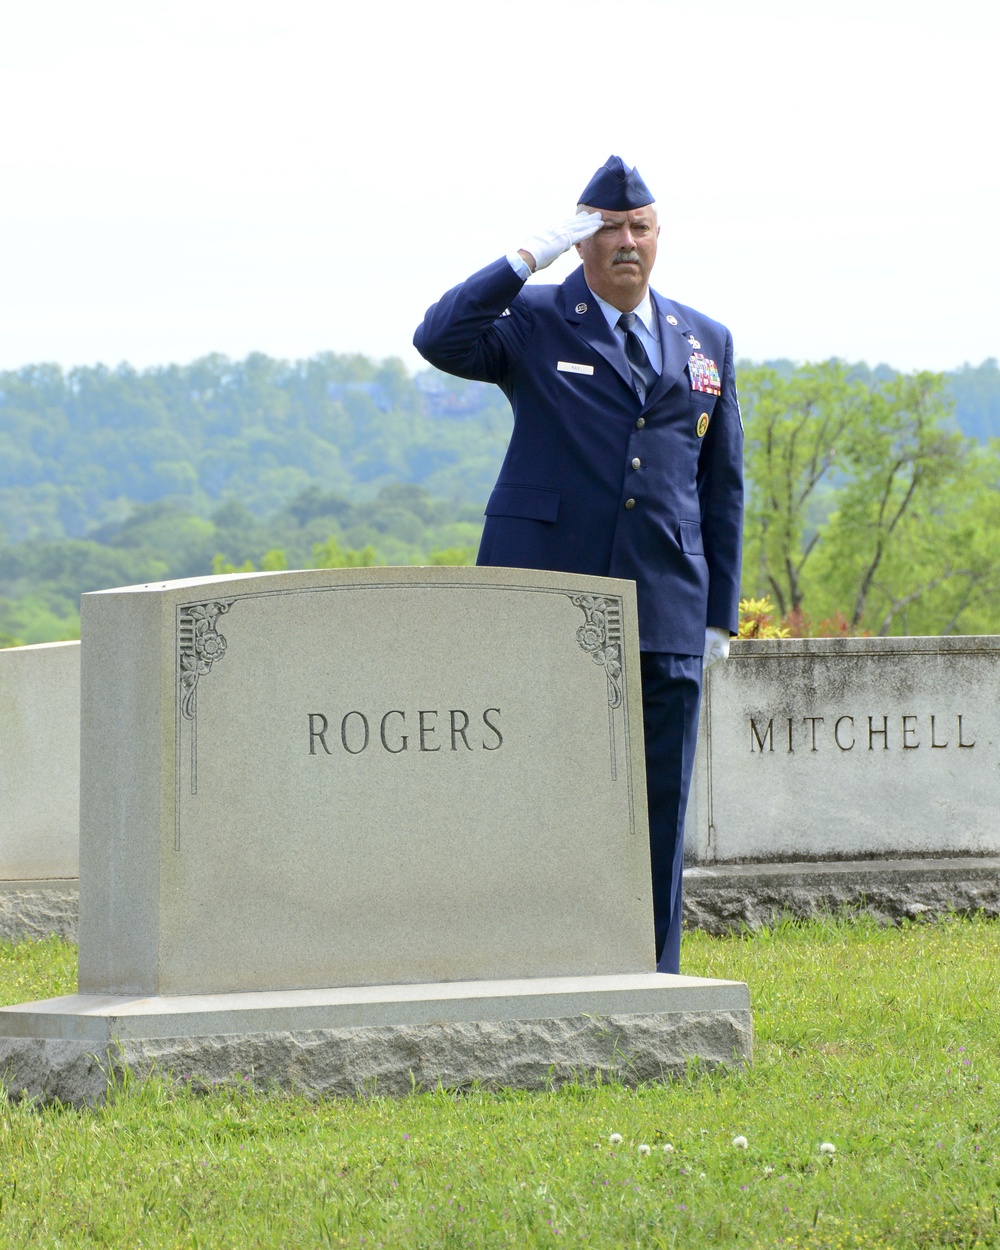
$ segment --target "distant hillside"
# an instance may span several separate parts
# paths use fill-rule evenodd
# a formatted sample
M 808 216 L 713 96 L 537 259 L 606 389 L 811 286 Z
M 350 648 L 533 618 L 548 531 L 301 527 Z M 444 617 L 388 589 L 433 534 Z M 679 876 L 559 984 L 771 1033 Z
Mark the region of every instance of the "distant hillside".
M 216 355 L 191 364 L 146 370 L 90 368 L 63 372 L 49 365 L 0 374 L 0 646 L 78 636 L 81 591 L 246 567 L 271 568 L 376 563 L 459 563 L 473 560 L 482 528 L 484 504 L 502 460 L 512 424 L 508 404 L 497 388 L 450 378 L 430 368 L 411 378 L 400 362 L 327 354 L 293 364 L 257 354 L 237 363 Z M 993 359 L 945 375 L 955 402 L 954 420 L 966 435 L 983 441 L 1000 435 L 1000 371 Z M 844 474 L 838 471 L 811 498 L 807 521 L 812 530 L 828 521 Z M 754 373 L 744 364 L 744 405 L 748 422 L 748 474 L 753 472 Z M 893 376 L 887 366 L 849 368 L 849 376 L 868 383 Z M 797 372 L 791 361 L 766 364 L 784 380 Z
M 510 409 L 497 387 L 458 380 L 429 369 L 411 378 L 400 362 L 325 354 L 292 364 L 256 353 L 237 363 L 215 355 L 186 366 L 172 365 L 148 370 L 85 368 L 68 371 L 43 365 L 0 374 L 0 542 L 84 537 L 97 527 L 124 522 L 134 505 L 167 501 L 200 517 L 210 517 L 225 501 L 237 501 L 258 519 L 275 513 L 312 487 L 356 502 L 374 499 L 382 487 L 398 483 L 422 486 L 430 496 L 458 507 L 483 505 L 502 458 L 510 430 Z M 992 359 L 947 374 L 960 430 L 980 440 L 1000 436 L 1000 368 Z M 889 368 L 858 365 L 852 371 L 867 378 L 891 374 Z M 784 374 L 792 371 L 791 361 L 767 362 Z
M 958 370 L 946 374 L 951 392 L 955 401 L 955 414 L 959 427 L 963 433 L 981 442 L 1000 437 L 1000 370 L 996 358 L 989 358 L 978 366 L 964 365 Z
M 983 443 L 1000 436 L 1000 368 L 996 359 L 991 357 L 978 366 L 965 364 L 958 369 L 944 374 L 954 405 L 955 423 L 962 433 Z M 888 379 L 899 372 L 883 364 L 871 368 L 864 364 L 855 364 L 850 369 L 851 376 L 859 378 L 867 383 L 875 379 Z M 796 367 L 793 361 L 785 359 L 762 362 L 784 378 L 790 377 Z
M 382 487 L 396 483 L 421 485 L 433 496 L 456 505 L 483 504 L 505 449 L 511 421 L 508 403 L 495 387 L 459 381 L 429 370 L 412 379 L 396 359 L 378 363 L 359 356 L 324 355 L 292 364 L 255 354 L 238 363 L 216 355 L 189 365 L 146 370 L 83 368 L 64 373 L 55 366 L 36 366 L 0 374 L 0 541 L 83 537 L 94 527 L 125 520 L 134 505 L 166 500 L 206 517 L 227 500 L 237 500 L 257 518 L 276 512 L 311 486 L 357 500 L 372 499 Z

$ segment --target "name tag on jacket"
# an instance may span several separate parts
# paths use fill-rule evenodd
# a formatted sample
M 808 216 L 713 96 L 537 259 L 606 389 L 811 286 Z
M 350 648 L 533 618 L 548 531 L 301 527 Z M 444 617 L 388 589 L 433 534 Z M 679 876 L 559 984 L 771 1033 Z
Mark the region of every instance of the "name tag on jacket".
M 562 361 L 557 361 L 557 368 L 558 371 L 587 375 L 594 375 L 594 366 L 585 364 Z

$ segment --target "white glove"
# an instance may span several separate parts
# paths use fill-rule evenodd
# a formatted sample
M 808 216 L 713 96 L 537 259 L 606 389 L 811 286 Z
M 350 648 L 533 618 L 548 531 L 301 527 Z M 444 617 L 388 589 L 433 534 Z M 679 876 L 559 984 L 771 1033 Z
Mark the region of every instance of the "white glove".
M 554 228 L 530 237 L 522 244 L 520 250 L 530 253 L 535 261 L 536 271 L 546 267 L 575 244 L 589 237 L 597 231 L 602 224 L 601 213 L 582 211 L 558 226 Z
M 705 647 L 703 662 L 703 670 L 707 670 L 716 661 L 728 658 L 730 647 L 730 635 L 728 631 L 715 627 L 706 627 Z

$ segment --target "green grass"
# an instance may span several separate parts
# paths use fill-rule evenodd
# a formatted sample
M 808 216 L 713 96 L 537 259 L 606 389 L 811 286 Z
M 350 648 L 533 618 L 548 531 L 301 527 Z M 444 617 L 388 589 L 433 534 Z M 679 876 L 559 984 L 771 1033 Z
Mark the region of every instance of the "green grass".
M 944 1247 L 1000 1246 L 1000 924 L 974 919 L 882 930 L 865 919 L 784 925 L 752 937 L 723 939 L 685 935 L 685 971 L 747 980 L 755 1009 L 756 1059 L 745 1072 L 690 1073 L 668 1087 L 574 1086 L 543 1093 L 422 1094 L 401 1100 L 321 1101 L 244 1093 L 240 1082 L 201 1095 L 154 1080 L 124 1087 L 100 1110 L 36 1109 L 15 1103 L 0 1109 L 0 1242 L 3 1246 L 254 1247 L 523 1247 Z M 73 983 L 73 949 L 52 941 L 0 948 L 0 996 L 7 1002 L 65 992 Z M 835 1145 L 835 1155 L 820 1155 L 821 1141 Z

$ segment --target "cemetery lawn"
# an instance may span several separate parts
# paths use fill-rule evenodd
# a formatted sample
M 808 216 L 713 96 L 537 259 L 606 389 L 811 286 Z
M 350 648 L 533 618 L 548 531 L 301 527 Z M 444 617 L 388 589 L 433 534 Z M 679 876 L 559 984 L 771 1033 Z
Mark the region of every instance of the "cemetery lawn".
M 540 1093 L 433 1092 L 402 1099 L 320 1100 L 246 1093 L 240 1080 L 203 1094 L 157 1079 L 126 1085 L 95 1111 L 0 1104 L 0 1242 L 3 1246 L 246 1247 L 781 1247 L 1000 1247 L 1000 923 L 971 918 L 882 930 L 866 918 L 783 924 L 753 936 L 713 939 L 699 932 L 684 935 L 684 971 L 748 981 L 756 1028 L 755 1063 L 746 1071 L 690 1072 L 667 1086 L 577 1085 Z M 74 991 L 75 949 L 52 940 L 0 947 L 0 998 L 5 1004 Z

